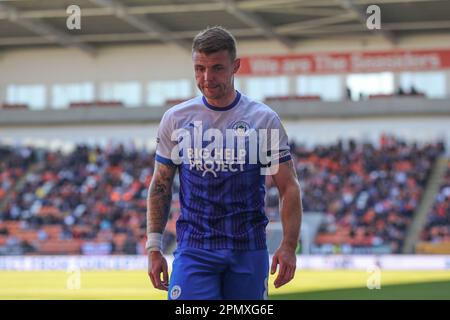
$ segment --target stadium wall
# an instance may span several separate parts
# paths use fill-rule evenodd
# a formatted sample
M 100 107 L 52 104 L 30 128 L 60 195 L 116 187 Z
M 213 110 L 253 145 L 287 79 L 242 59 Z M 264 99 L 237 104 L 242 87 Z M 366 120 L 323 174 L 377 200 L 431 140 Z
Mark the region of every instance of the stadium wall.
M 286 120 L 293 119 L 316 119 L 339 118 L 382 117 L 434 116 L 441 117 L 450 117 L 450 99 L 428 99 L 421 97 L 399 97 L 393 96 L 359 101 L 309 101 L 295 98 L 285 99 L 281 98 L 265 100 L 266 104 L 276 111 L 280 117 Z M 116 107 L 109 105 L 102 106 L 96 105 L 88 107 L 57 110 L 53 109 L 36 111 L 20 109 L 16 110 L 0 109 L 0 126 L 31 125 L 46 126 L 44 125 L 77 124 L 136 123 L 158 123 L 166 110 L 176 104 L 169 102 L 166 106 L 156 107 L 143 106 L 131 108 Z
M 377 145 L 381 134 L 389 134 L 403 139 L 408 142 L 417 142 L 421 143 L 434 142 L 440 139 L 444 141 L 448 150 L 450 150 L 450 116 L 430 117 L 409 116 L 400 118 L 382 117 L 340 118 L 296 120 L 287 118 L 282 120 L 290 139 L 307 146 L 313 146 L 319 144 L 331 144 L 336 142 L 340 139 L 344 140 L 353 139 L 360 141 L 370 142 Z M 13 144 L 22 144 L 46 147 L 53 149 L 67 148 L 68 152 L 76 143 L 105 146 L 109 143 L 132 143 L 139 148 L 154 149 L 156 145 L 156 135 L 159 123 L 137 124 L 98 124 L 86 125 L 81 124 L 75 125 L 29 126 L 0 126 L 0 143 Z
M 326 270 L 372 270 L 376 268 L 383 270 L 450 270 L 450 255 L 436 255 L 432 256 L 420 255 L 341 255 L 319 256 L 303 256 L 299 255 L 297 261 L 297 267 L 299 270 L 303 269 Z M 77 270 L 143 270 L 144 273 L 147 268 L 148 260 L 147 256 L 2 256 L 0 259 L 0 271 L 29 271 L 52 270 L 70 271 Z M 172 265 L 173 260 L 173 256 L 167 256 L 168 265 Z
M 6 96 L 6 84 L 40 84 L 49 85 L 57 83 L 66 83 L 91 81 L 97 84 L 110 81 L 141 81 L 144 85 L 149 80 L 193 79 L 193 71 L 191 59 L 189 52 L 171 46 L 161 45 L 142 45 L 112 46 L 100 48 L 97 53 L 93 56 L 73 48 L 49 48 L 15 49 L 5 50 L 0 53 L 0 101 L 4 101 Z M 417 49 L 428 49 L 445 48 L 445 44 L 450 44 L 450 34 L 441 34 L 403 37 L 394 45 L 386 41 L 382 36 L 340 37 L 332 37 L 328 39 L 314 40 L 305 40 L 297 44 L 295 48 L 290 50 L 275 41 L 240 41 L 238 51 L 239 55 L 283 54 L 333 52 L 371 50 Z M 450 71 L 446 71 L 448 91 L 450 93 Z M 145 90 L 141 93 L 145 96 Z

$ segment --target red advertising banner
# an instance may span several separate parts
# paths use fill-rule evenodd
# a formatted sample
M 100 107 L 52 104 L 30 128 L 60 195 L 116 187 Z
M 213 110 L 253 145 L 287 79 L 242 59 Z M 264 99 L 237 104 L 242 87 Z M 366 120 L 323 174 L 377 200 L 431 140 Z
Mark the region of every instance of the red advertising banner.
M 370 52 L 324 53 L 285 55 L 257 56 L 247 56 L 241 58 L 241 66 L 238 74 L 241 76 L 261 76 L 284 75 L 315 74 L 358 73 L 370 72 L 397 71 L 429 71 L 446 69 L 450 69 L 450 49 L 442 49 L 440 50 L 403 50 Z

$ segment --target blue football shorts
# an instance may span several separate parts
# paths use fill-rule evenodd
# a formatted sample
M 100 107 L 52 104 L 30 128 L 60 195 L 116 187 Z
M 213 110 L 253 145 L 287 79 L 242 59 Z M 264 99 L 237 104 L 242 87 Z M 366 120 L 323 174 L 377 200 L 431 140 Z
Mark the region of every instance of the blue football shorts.
M 248 251 L 223 249 L 224 250 L 209 250 L 193 248 L 178 248 L 174 253 L 174 259 L 169 284 L 168 296 L 169 300 L 174 300 L 178 299 L 187 300 L 260 300 L 267 299 L 268 289 L 269 255 L 267 249 L 259 250 L 252 250 Z

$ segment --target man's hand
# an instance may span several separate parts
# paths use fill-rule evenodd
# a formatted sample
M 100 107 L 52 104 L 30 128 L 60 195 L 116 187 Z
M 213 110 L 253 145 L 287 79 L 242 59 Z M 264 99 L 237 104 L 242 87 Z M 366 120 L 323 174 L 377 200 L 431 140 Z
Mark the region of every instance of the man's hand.
M 148 274 L 153 285 L 157 289 L 168 291 L 168 282 L 169 282 L 167 261 L 164 256 L 158 251 L 151 251 L 148 255 Z M 161 282 L 161 272 L 163 275 L 163 279 Z
M 277 289 L 292 280 L 295 274 L 296 264 L 296 257 L 295 252 L 299 239 L 299 235 L 301 226 L 302 210 L 300 185 L 298 181 L 294 164 L 291 159 L 280 164 L 278 172 L 272 176 L 280 195 L 280 214 L 283 231 L 283 239 L 280 246 L 274 254 L 271 269 L 271 274 L 275 273 L 277 269 L 277 265 L 279 265 L 279 272 L 274 284 Z
M 278 275 L 274 282 L 275 288 L 279 288 L 293 279 L 295 274 L 296 266 L 296 260 L 295 249 L 289 248 L 285 246 L 280 246 L 275 253 L 272 260 L 271 270 L 271 274 L 275 273 L 277 269 L 277 265 L 279 265 L 279 270 Z

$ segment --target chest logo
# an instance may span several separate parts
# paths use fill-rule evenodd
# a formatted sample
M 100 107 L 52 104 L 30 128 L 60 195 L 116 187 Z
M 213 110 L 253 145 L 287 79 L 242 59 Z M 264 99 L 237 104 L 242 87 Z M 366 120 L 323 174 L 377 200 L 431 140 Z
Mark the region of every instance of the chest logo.
M 244 136 L 248 133 L 250 129 L 250 125 L 246 122 L 242 120 L 239 120 L 232 125 L 232 128 L 234 132 L 237 136 Z

